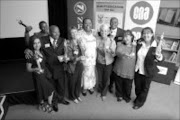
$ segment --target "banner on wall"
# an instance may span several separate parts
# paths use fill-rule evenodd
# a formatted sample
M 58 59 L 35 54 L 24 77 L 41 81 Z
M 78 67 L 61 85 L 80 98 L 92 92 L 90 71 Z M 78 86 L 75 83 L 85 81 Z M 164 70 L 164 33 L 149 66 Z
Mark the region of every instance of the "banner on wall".
M 89 18 L 93 20 L 93 0 L 68 0 L 67 3 L 68 13 L 67 11 L 68 15 L 68 28 L 74 26 L 75 26 L 79 29 L 83 28 L 82 27 L 82 23 L 84 18 Z
M 132 30 L 132 31 L 135 36 L 135 40 L 139 39 L 141 36 L 141 32 L 142 28 L 147 27 L 151 27 L 155 33 L 156 26 L 157 22 L 158 12 L 159 12 L 160 0 L 127 0 L 126 7 L 125 21 L 124 25 L 124 29 L 127 30 L 127 29 Z
M 105 24 L 110 25 L 110 21 L 111 17 L 115 17 L 117 18 L 119 22 L 118 26 L 119 28 L 123 28 L 124 10 L 125 5 L 124 3 L 126 2 L 122 1 L 114 0 L 113 1 L 101 0 L 96 0 L 94 5 L 95 7 L 95 11 L 94 9 L 95 15 L 95 29 L 98 30 L 99 30 L 100 25 Z

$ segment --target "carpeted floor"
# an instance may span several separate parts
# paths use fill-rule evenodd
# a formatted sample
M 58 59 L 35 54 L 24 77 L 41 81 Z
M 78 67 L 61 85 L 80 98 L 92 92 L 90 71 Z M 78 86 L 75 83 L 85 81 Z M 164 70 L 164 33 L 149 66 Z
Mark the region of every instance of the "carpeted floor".
M 78 104 L 71 102 L 71 104 L 67 106 L 59 104 L 59 112 L 50 114 L 37 110 L 37 106 L 29 105 L 17 105 L 9 107 L 9 109 L 5 118 L 6 120 L 15 119 L 45 119 L 43 120 L 50 119 L 124 119 L 180 119 L 180 86 L 173 83 L 169 85 L 159 83 L 155 82 L 152 82 L 147 101 L 141 109 L 137 110 L 132 109 L 132 102 L 135 97 L 134 88 L 134 84 L 132 91 L 132 101 L 128 105 L 125 101 L 117 102 L 115 96 L 112 94 L 108 93 L 106 101 L 102 101 L 99 97 L 97 97 L 95 92 L 93 95 L 87 95 L 87 97 L 82 97 L 83 102 Z M 24 61 L 19 63 L 5 64 L 0 64 L 0 93 L 7 93 L 23 91 L 28 91 L 33 89 L 32 79 L 30 78 L 31 74 L 26 72 L 25 65 Z
M 59 111 L 56 113 L 48 114 L 50 113 L 45 113 L 41 111 L 37 110 L 37 106 L 27 105 L 17 105 L 10 107 L 8 112 L 6 116 L 6 120 L 13 119 L 45 119 L 43 120 L 50 119 L 124 119 L 164 119 L 170 119 L 168 120 L 180 119 L 180 92 L 179 90 L 180 86 L 176 85 L 172 82 L 170 86 L 167 85 L 154 82 L 152 82 L 149 94 L 147 100 L 145 104 L 141 109 L 137 110 L 132 109 L 132 101 L 129 103 L 125 103 L 125 101 L 119 102 L 117 102 L 115 97 L 112 94 L 108 93 L 106 100 L 107 101 L 101 101 L 101 99 L 95 95 L 97 94 L 95 93 L 92 95 L 87 94 L 87 97 L 82 97 L 83 101 L 82 103 L 76 104 L 72 102 L 69 106 L 64 106 L 66 105 L 59 104 Z M 132 99 L 136 98 L 135 97 L 134 91 L 134 87 L 133 85 L 132 94 Z

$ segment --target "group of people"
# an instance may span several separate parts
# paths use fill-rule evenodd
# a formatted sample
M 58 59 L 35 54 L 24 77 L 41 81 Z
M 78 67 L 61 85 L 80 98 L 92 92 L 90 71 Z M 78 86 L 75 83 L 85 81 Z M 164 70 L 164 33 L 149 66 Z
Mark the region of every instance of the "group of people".
M 29 37 L 29 31 L 27 28 L 25 34 L 26 43 L 28 47 L 25 51 L 25 56 L 27 60 L 27 70 L 32 73 L 40 110 L 51 112 L 54 111 L 58 111 L 58 103 L 62 103 L 68 106 L 69 102 L 64 98 L 68 98 L 76 103 L 82 102 L 81 95 L 86 96 L 88 91 L 91 95 L 96 90 L 103 102 L 106 98 L 107 92 L 113 93 L 113 87 L 115 83 L 115 92 L 118 102 L 124 100 L 128 103 L 131 99 L 131 94 L 133 79 L 135 84 L 135 90 L 136 98 L 134 101 L 133 109 L 138 109 L 143 106 L 146 100 L 150 86 L 151 81 L 156 71 L 157 73 L 156 62 L 163 61 L 163 57 L 161 53 L 161 44 L 156 44 L 153 31 L 150 27 L 143 28 L 140 40 L 135 40 L 131 30 L 125 30 L 118 28 L 118 18 L 112 17 L 110 21 L 110 27 L 104 24 L 100 26 L 99 31 L 95 32 L 92 28 L 92 20 L 86 17 L 83 21 L 83 26 L 81 30 L 79 30 L 75 27 L 71 27 L 69 31 L 70 35 L 69 39 L 60 38 L 60 31 L 58 27 L 54 25 L 51 25 L 48 30 L 47 23 L 43 21 L 38 24 L 41 30 L 39 33 L 35 33 L 32 37 Z M 65 95 L 66 89 L 68 92 L 68 96 Z

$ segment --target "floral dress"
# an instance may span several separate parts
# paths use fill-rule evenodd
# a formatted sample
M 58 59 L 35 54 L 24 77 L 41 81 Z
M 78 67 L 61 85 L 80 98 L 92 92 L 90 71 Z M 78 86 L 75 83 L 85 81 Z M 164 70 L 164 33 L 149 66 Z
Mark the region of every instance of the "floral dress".
M 96 55 L 97 57 L 96 48 L 96 39 L 93 34 L 89 34 L 89 36 L 84 30 L 80 30 L 82 31 L 79 31 L 79 42 L 83 57 L 84 56 L 85 56 L 85 60 L 82 61 L 84 68 L 82 75 L 82 83 L 83 89 L 87 89 L 89 90 L 93 88 L 94 86 L 95 88 L 96 80 L 96 67 L 95 69 L 96 61 Z

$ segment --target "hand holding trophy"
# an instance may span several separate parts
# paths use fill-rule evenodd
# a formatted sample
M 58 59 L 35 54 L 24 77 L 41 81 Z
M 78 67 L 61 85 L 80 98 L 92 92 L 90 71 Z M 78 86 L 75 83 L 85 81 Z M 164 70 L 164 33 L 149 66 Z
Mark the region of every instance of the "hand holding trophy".
M 37 73 L 39 74 L 44 73 L 44 70 L 42 68 L 40 63 L 42 62 L 42 58 L 40 56 L 36 51 L 34 57 L 35 55 L 35 59 L 38 67 L 38 69 Z
M 161 53 L 162 49 L 162 45 L 164 38 L 164 31 L 160 37 L 159 43 L 157 47 L 156 48 L 155 54 L 158 59 L 162 54 Z
M 18 20 L 18 23 L 23 26 L 25 27 L 26 31 L 26 32 L 30 32 L 32 30 L 32 26 L 28 26 L 21 21 L 23 20 Z
M 64 56 L 64 61 L 67 63 L 70 59 L 68 56 L 68 42 L 65 38 L 64 45 L 64 49 L 65 53 Z

